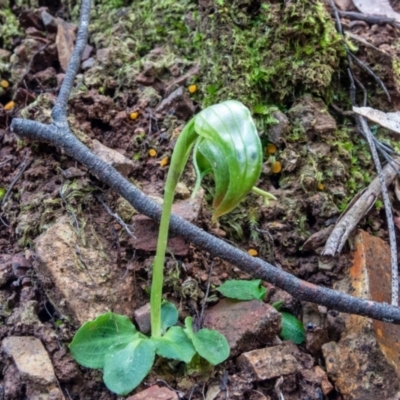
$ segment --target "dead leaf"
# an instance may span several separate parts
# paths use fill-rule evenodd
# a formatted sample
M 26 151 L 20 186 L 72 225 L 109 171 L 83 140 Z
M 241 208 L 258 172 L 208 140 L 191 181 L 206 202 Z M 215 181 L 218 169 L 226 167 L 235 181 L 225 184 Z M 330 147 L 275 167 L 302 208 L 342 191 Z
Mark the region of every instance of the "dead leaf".
M 370 107 L 353 107 L 353 111 L 360 115 L 361 115 L 376 123 L 396 133 L 400 133 L 400 112 L 387 113 L 374 109 Z

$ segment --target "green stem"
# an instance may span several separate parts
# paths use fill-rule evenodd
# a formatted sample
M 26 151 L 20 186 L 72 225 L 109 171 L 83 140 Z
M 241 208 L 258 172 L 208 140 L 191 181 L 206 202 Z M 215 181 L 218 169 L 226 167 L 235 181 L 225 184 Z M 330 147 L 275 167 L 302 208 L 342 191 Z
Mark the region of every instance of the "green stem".
M 275 196 L 268 192 L 262 190 L 255 186 L 251 189 L 253 193 L 260 195 L 267 199 L 276 200 L 278 199 Z
M 194 120 L 192 119 L 185 127 L 180 134 L 175 146 L 172 156 L 167 178 L 165 186 L 164 199 L 160 224 L 159 231 L 156 254 L 153 267 L 153 271 L 151 293 L 151 331 L 152 337 L 161 337 L 161 310 L 163 279 L 163 271 L 168 238 L 169 225 L 175 189 L 187 162 L 192 147 L 197 137 L 194 131 Z

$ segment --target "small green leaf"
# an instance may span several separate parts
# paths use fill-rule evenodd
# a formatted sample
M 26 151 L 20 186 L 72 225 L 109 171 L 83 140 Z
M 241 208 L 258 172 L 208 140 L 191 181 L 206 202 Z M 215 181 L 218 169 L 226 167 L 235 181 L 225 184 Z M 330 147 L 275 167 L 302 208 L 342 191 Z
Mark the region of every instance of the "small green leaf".
M 115 352 L 109 354 L 105 357 L 104 372 L 103 379 L 108 389 L 119 395 L 125 395 L 138 386 L 150 371 L 154 362 L 155 354 L 155 350 L 151 340 L 139 338 L 131 342 L 123 348 Z
M 213 203 L 215 210 L 212 220 L 216 220 L 219 216 L 226 214 L 236 207 L 241 200 L 250 192 L 260 176 L 262 164 L 262 146 L 253 120 L 248 109 L 238 101 L 230 100 L 209 107 L 200 112 L 194 119 L 194 130 L 200 136 L 195 146 L 193 159 L 198 179 L 196 185 L 198 187 L 202 178 L 211 169 L 213 173 L 216 187 L 216 191 Z
M 0 187 L 0 201 L 2 200 L 6 193 L 6 189 L 4 187 Z
M 282 318 L 282 327 L 280 335 L 283 340 L 289 340 L 296 344 L 302 344 L 305 340 L 305 332 L 304 327 L 301 321 L 300 321 L 292 315 L 286 312 L 281 312 Z
M 181 327 L 173 326 L 165 333 L 165 335 L 159 338 L 152 338 L 151 340 L 155 343 L 156 349 L 156 353 L 160 356 L 185 362 L 185 363 L 189 363 L 196 352 L 191 341 L 185 333 Z
M 175 305 L 172 303 L 165 301 L 164 301 L 161 306 L 161 326 L 162 332 L 165 332 L 169 327 L 173 326 L 177 323 L 178 319 L 178 311 Z
M 99 316 L 93 321 L 88 321 L 77 331 L 69 348 L 74 359 L 80 364 L 89 368 L 103 368 L 106 355 L 113 352 L 140 337 L 140 335 L 128 317 L 110 312 L 109 312 Z
M 263 300 L 266 294 L 266 290 L 264 286 L 262 286 L 262 281 L 260 279 L 251 281 L 245 280 L 233 280 L 225 281 L 217 290 L 221 293 L 228 298 L 240 300 Z
M 222 334 L 215 330 L 206 329 L 202 329 L 195 333 L 194 333 L 192 325 L 192 317 L 187 317 L 185 321 L 185 327 L 186 325 L 185 333 L 191 340 L 198 354 L 213 365 L 216 365 L 223 362 L 229 357 L 230 351 L 229 345 L 226 339 Z

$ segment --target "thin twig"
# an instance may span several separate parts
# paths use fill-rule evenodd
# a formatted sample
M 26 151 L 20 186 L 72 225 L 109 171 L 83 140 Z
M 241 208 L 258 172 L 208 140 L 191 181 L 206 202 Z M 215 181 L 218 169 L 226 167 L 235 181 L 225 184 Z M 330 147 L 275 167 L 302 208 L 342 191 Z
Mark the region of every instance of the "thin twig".
M 395 19 L 387 17 L 376 15 L 368 15 L 356 12 L 342 11 L 338 11 L 339 16 L 343 18 L 347 18 L 351 20 L 359 20 L 364 21 L 372 25 L 384 25 L 388 24 L 394 26 L 398 26 Z
M 382 169 L 375 145 L 371 138 L 372 134 L 365 118 L 359 115 L 355 115 L 358 120 L 367 138 L 380 181 L 382 195 L 384 203 L 388 227 L 391 256 L 391 272 L 392 291 L 391 304 L 397 306 L 398 304 L 399 276 L 397 257 L 397 249 L 396 238 L 391 205 L 388 192 L 384 178 L 382 174 Z
M 213 256 L 224 260 L 257 278 L 265 280 L 286 291 L 299 300 L 313 302 L 335 310 L 364 316 L 393 323 L 400 324 L 400 308 L 386 304 L 358 298 L 327 288 L 318 286 L 300 279 L 260 259 L 255 258 L 215 237 L 176 215 L 171 216 L 170 230 L 174 233 L 180 235 Z M 10 130 L 22 137 L 49 143 L 59 148 L 79 162 L 86 166 L 92 174 L 124 198 L 139 212 L 156 221 L 160 221 L 161 207 L 133 185 L 113 168 L 95 155 L 75 137 L 69 128 L 66 118 L 66 108 L 68 96 L 67 89 L 72 87 L 73 81 L 80 62 L 79 51 L 74 51 L 74 55 L 71 59 L 67 74 L 69 78 L 63 82 L 62 99 L 57 101 L 56 106 L 52 113 L 55 123 L 48 125 L 33 121 L 19 118 L 13 119 Z M 85 22 L 79 28 L 76 47 L 82 49 L 86 43 L 90 6 L 90 0 L 82 0 L 81 20 Z
M 24 160 L 20 166 L 20 169 L 16 176 L 12 181 L 7 190 L 1 202 L 0 206 L 2 207 L 5 203 L 9 196 L 13 188 L 22 175 L 26 169 L 30 164 L 33 161 L 30 159 L 28 159 L 29 153 L 27 150 Z
M 116 219 L 119 224 L 123 227 L 129 236 L 135 240 L 137 239 L 131 231 L 130 228 L 122 219 L 119 215 L 113 212 L 103 200 L 101 196 L 99 195 L 95 195 L 95 197 L 103 206 L 106 209 L 107 213 L 115 219 Z

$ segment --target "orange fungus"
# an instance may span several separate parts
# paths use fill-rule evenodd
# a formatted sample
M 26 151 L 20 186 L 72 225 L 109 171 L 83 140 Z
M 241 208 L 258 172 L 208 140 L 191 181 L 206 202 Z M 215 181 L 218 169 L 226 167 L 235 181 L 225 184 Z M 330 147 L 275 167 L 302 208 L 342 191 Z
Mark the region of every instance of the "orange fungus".
M 15 102 L 13 101 L 8 102 L 4 107 L 5 112 L 6 111 L 10 111 L 11 110 L 15 107 Z
M 279 161 L 275 161 L 272 166 L 272 172 L 276 174 L 280 173 L 282 169 L 282 166 L 280 162 Z
M 272 155 L 276 153 L 277 149 L 276 145 L 272 143 L 271 143 L 267 146 L 266 150 L 268 154 Z
M 252 248 L 251 248 L 247 251 L 250 256 L 256 257 L 258 255 L 258 251 L 256 249 Z

